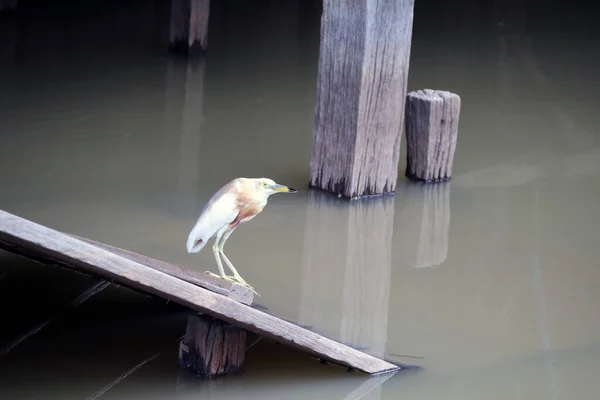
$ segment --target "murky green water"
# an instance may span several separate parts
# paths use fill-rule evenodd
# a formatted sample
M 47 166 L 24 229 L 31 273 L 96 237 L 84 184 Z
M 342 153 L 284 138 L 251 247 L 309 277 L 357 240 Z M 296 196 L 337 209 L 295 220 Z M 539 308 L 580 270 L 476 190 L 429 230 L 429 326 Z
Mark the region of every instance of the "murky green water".
M 89 277 L 33 264 L 5 253 L 0 254 L 0 345 L 4 350 L 17 338 L 48 320 L 52 321 L 0 358 L 0 399 L 145 399 L 174 398 L 331 399 L 595 399 L 600 386 L 596 373 L 600 365 L 600 269 L 597 233 L 600 220 L 600 115 L 596 96 L 599 53 L 590 23 L 565 10 L 545 9 L 542 16 L 516 4 L 482 6 L 465 0 L 462 13 L 417 0 L 409 89 L 430 88 L 452 90 L 463 96 L 460 130 L 452 182 L 425 187 L 400 180 L 395 197 L 350 203 L 307 190 L 319 33 L 319 13 L 310 6 L 254 0 L 213 6 L 208 61 L 192 65 L 164 53 L 168 6 L 159 2 L 89 2 L 90 10 L 27 3 L 23 16 L 0 18 L 0 208 L 48 226 L 185 266 L 217 271 L 211 251 L 189 256 L 185 250 L 186 237 L 205 201 L 223 184 L 236 176 L 265 176 L 301 190 L 295 195 L 274 195 L 263 213 L 233 234 L 225 250 L 242 275 L 263 295 L 258 301 L 277 315 L 312 326 L 314 330 L 387 359 L 422 366 L 384 380 L 322 365 L 300 353 L 262 341 L 248 351 L 245 375 L 209 383 L 192 380 L 176 366 L 177 340 L 185 331 L 185 309 L 113 286 L 77 308 L 65 311 L 63 305 L 91 285 Z M 147 359 L 151 359 L 113 387 L 119 376 Z M 399 169 L 404 172 L 404 143 Z

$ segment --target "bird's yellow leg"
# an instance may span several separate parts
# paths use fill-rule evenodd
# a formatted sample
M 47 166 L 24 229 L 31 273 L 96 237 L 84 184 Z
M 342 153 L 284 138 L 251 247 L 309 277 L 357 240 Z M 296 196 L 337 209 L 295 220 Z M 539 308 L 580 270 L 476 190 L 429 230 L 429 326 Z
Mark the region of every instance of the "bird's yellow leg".
M 231 262 L 224 253 L 223 249 L 226 241 L 236 228 L 232 229 L 227 231 L 223 234 L 222 238 L 219 242 L 218 247 L 218 251 L 225 262 L 233 274 L 233 278 L 239 283 L 249 288 L 256 294 L 260 297 L 260 294 L 254 290 L 254 288 L 245 281 L 238 272 Z
M 229 276 L 225 275 L 224 268 L 223 268 L 221 260 L 219 256 L 219 242 L 223 234 L 224 228 L 217 233 L 217 236 L 213 246 L 213 252 L 217 265 L 219 272 L 219 276 L 209 271 L 205 271 L 205 274 L 219 278 L 231 281 L 236 281 L 235 276 Z

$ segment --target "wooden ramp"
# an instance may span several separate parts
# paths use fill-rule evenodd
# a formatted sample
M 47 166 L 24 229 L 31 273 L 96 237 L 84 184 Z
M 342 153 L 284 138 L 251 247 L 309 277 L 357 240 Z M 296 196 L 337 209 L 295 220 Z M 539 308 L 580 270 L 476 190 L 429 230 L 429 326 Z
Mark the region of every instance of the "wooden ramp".
M 255 333 L 306 352 L 316 357 L 370 374 L 377 374 L 399 370 L 400 367 L 324 337 L 304 328 L 249 306 L 252 302 L 252 292 L 240 285 L 211 277 L 199 272 L 186 269 L 128 251 L 60 232 L 0 210 L 0 247 L 8 251 L 45 262 L 63 265 L 111 280 L 124 286 L 169 300 Z

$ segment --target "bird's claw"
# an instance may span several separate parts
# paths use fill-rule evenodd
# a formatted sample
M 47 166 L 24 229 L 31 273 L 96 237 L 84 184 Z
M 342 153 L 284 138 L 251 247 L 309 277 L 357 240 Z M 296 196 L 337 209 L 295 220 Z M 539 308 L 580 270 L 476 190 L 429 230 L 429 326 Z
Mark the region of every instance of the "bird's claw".
M 260 297 L 262 296 L 250 285 L 240 276 L 232 276 L 226 275 L 222 276 L 208 271 L 203 272 L 207 275 L 226 280 L 228 281 L 237 283 L 248 288 L 254 292 L 252 293 L 254 293 Z

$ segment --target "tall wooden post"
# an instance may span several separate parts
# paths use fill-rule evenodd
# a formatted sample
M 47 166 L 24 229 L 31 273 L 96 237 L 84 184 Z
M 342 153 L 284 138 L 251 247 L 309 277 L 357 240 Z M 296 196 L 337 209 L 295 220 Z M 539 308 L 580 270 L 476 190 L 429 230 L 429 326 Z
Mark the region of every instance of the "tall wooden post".
M 208 27 L 210 8 L 210 0 L 171 0 L 171 15 L 170 38 L 169 48 L 171 52 L 193 55 L 201 55 L 205 54 L 207 47 Z
M 395 192 L 404 114 L 412 34 L 414 0 L 324 0 L 321 27 L 321 40 L 317 86 L 317 92 L 310 173 L 310 186 L 351 198 Z

